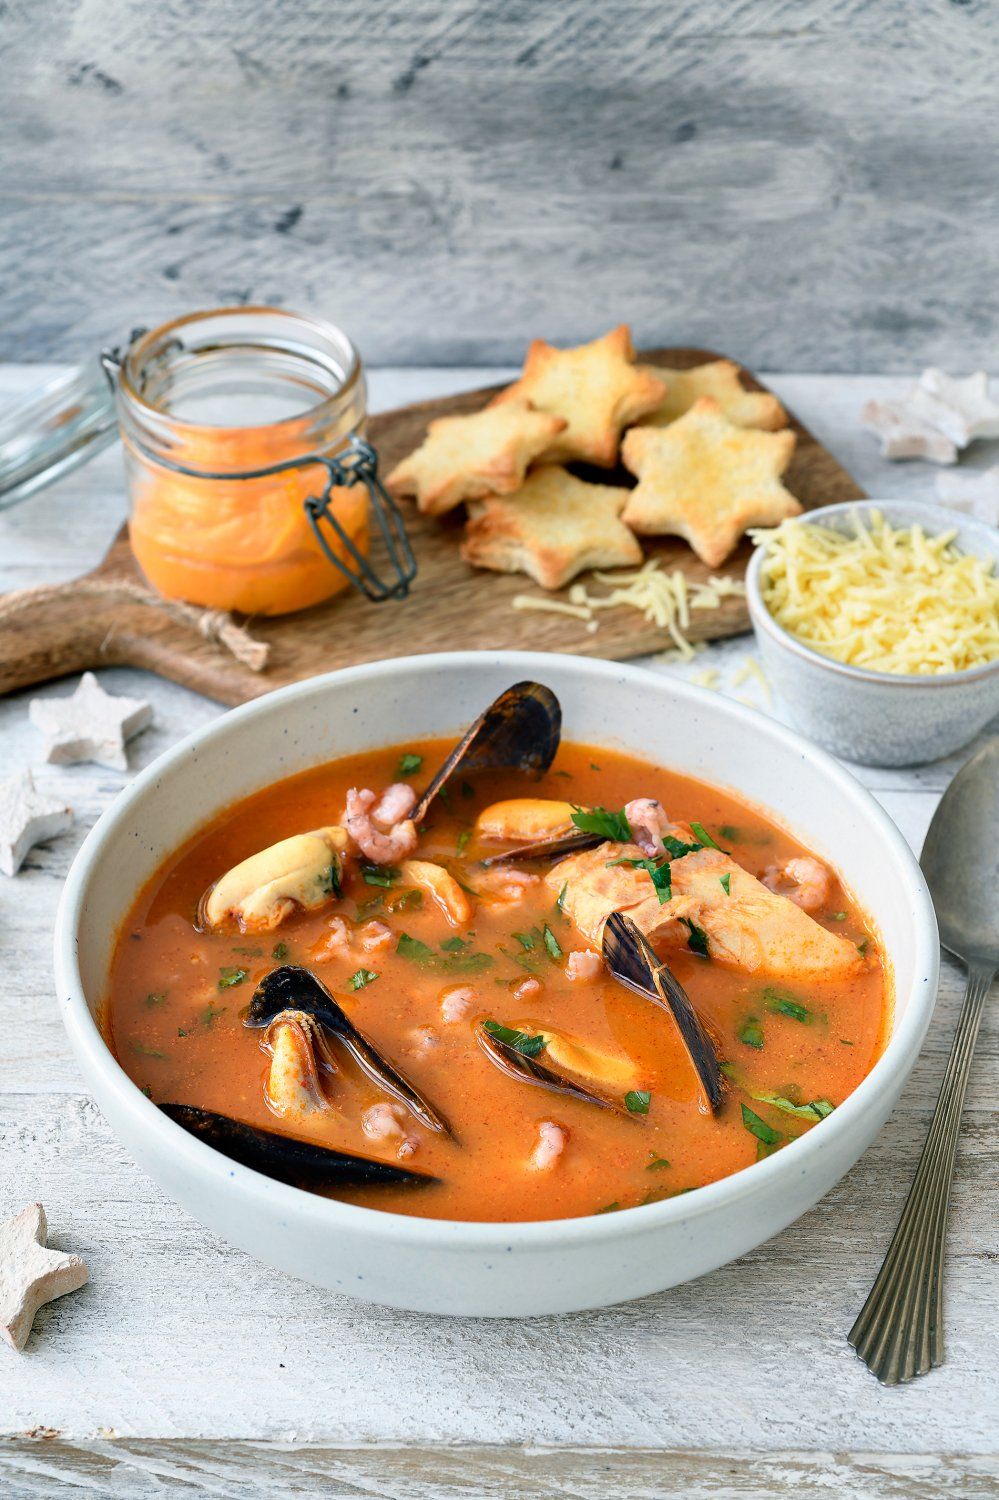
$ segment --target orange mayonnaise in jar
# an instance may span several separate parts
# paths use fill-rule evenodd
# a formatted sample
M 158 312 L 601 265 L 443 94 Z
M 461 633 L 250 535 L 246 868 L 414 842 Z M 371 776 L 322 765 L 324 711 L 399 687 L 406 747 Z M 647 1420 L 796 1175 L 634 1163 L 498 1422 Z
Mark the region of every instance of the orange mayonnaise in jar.
M 146 578 L 163 595 L 208 607 L 260 615 L 284 614 L 321 602 L 345 587 L 348 580 L 327 556 L 310 520 L 305 501 L 323 494 L 330 477 L 320 459 L 336 460 L 363 431 L 366 415 L 364 378 L 358 356 L 346 336 L 331 326 L 272 308 L 235 308 L 191 315 L 141 337 L 131 345 L 118 371 L 117 394 L 130 504 L 129 532 L 133 551 Z M 361 558 L 368 553 L 370 500 L 364 483 L 331 488 L 328 509 Z M 326 524 L 325 545 L 348 566 L 355 566 L 348 547 Z

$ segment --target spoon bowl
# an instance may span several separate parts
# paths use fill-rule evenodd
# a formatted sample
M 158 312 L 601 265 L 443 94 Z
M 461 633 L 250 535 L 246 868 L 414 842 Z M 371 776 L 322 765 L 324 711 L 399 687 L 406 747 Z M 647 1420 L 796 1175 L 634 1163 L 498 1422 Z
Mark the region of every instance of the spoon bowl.
M 943 947 L 970 967 L 976 963 L 999 970 L 999 735 L 989 740 L 958 773 L 939 804 L 930 826 L 919 861 L 934 901 Z

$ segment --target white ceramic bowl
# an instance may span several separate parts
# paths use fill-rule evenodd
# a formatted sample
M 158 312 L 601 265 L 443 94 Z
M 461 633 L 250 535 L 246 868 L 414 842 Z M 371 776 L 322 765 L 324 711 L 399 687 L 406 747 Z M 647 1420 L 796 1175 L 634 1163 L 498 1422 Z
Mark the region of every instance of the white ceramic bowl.
M 795 725 L 837 755 L 865 765 L 902 766 L 933 761 L 968 744 L 999 712 L 999 660 L 961 672 L 922 677 L 873 672 L 833 660 L 804 645 L 776 622 L 763 600 L 760 575 L 765 553 L 758 547 L 750 563 L 746 580 L 748 606 L 763 664 Z M 878 509 L 895 528 L 919 523 L 930 536 L 956 530 L 955 545 L 962 551 L 999 562 L 999 530 L 944 507 L 915 502 L 867 500 L 824 507 L 803 516 L 802 521 L 853 531 L 852 518 Z
M 662 1289 L 708 1272 L 766 1240 L 814 1204 L 854 1163 L 882 1126 L 916 1060 L 933 1009 L 938 973 L 938 941 L 932 906 L 917 864 L 898 831 L 873 799 L 833 760 L 779 725 L 716 695 L 635 668 L 582 658 L 522 653 L 458 653 L 415 657 L 346 670 L 266 695 L 195 733 L 138 776 L 87 837 L 67 880 L 54 938 L 58 1001 L 80 1066 L 110 1124 L 141 1166 L 196 1218 L 259 1259 L 322 1286 L 375 1302 L 434 1313 L 528 1316 L 607 1305 Z M 894 970 L 896 1002 L 890 1041 L 870 1075 L 833 1115 L 799 1141 L 734 1176 L 673 1199 L 616 1213 L 561 1221 L 513 1224 L 421 1220 L 331 1201 L 281 1184 L 226 1159 L 170 1121 L 129 1079 L 102 1040 L 94 1017 L 106 986 L 115 935 L 135 892 L 175 847 L 225 806 L 273 781 L 343 754 L 437 733 L 458 733 L 499 692 L 524 677 L 549 683 L 562 701 L 566 738 L 623 749 L 731 788 L 777 815 L 839 869 L 882 935 Z

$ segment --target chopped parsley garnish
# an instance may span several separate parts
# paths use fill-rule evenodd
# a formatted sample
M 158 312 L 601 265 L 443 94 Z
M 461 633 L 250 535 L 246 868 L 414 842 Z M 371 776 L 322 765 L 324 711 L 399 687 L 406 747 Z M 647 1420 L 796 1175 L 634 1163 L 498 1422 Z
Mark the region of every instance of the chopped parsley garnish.
M 446 973 L 463 972 L 478 972 L 492 967 L 495 962 L 493 955 L 483 952 L 449 951 L 437 953 L 426 944 L 406 933 L 401 933 L 395 950 L 398 954 L 428 969 Z
M 743 1103 L 740 1108 L 744 1125 L 764 1146 L 774 1146 L 782 1139 L 780 1133 L 767 1124 L 763 1119 Z
M 535 1058 L 547 1046 L 547 1038 L 541 1034 L 533 1035 L 511 1028 L 506 1027 L 492 1020 L 485 1020 L 482 1027 L 488 1034 L 515 1051 L 528 1058 Z
M 415 887 L 409 887 L 398 892 L 388 904 L 388 910 L 392 913 L 407 909 L 418 909 L 422 907 L 423 901 L 423 892 Z
M 579 831 L 596 834 L 606 840 L 627 843 L 632 842 L 633 837 L 632 830 L 623 809 L 615 811 L 610 811 L 601 807 L 595 807 L 588 810 L 575 808 L 572 813 L 572 821 Z
M 847 913 L 843 911 L 829 913 L 830 920 L 839 923 L 845 922 L 847 919 Z
M 557 961 L 563 957 L 563 951 L 555 936 L 551 930 L 547 923 L 543 923 L 542 933 L 545 946 L 549 955 L 553 961 Z
M 159 1060 L 166 1060 L 166 1054 L 138 1040 L 133 1040 L 131 1043 L 132 1050 L 139 1055 Z
M 692 830 L 702 846 L 712 848 L 720 852 L 724 852 L 711 836 L 707 832 L 701 823 L 693 820 L 690 825 Z
M 663 836 L 663 844 L 671 860 L 681 858 L 702 848 L 700 843 L 686 843 L 668 834 Z
M 758 1022 L 758 1018 L 754 1016 L 747 1019 L 741 1027 L 738 1033 L 738 1039 L 746 1045 L 758 1050 L 762 1050 L 764 1046 L 764 1034 Z
M 471 839 L 473 831 L 472 827 L 467 827 L 459 833 L 456 843 L 456 855 L 461 857 Z
M 423 764 L 423 756 L 410 752 L 402 754 L 399 760 L 396 774 L 400 777 L 407 777 L 416 773 Z
M 469 941 L 456 935 L 440 943 L 441 949 L 446 952 L 460 952 L 471 945 Z
M 659 864 L 652 858 L 635 858 L 623 856 L 606 862 L 607 867 L 625 865 L 646 871 L 649 875 L 658 896 L 660 906 L 671 898 L 672 892 L 670 867 L 668 861 Z
M 153 1008 L 162 1004 L 166 998 L 166 992 L 149 992 L 145 998 L 145 1005 L 149 1008 Z
M 215 1007 L 214 1002 L 210 1002 L 201 1013 L 199 1018 L 202 1024 L 206 1029 L 210 1029 L 217 1018 L 224 1014 L 226 1007 Z
M 339 897 L 342 892 L 339 861 L 334 858 L 327 870 L 317 877 L 316 882 L 325 894 L 332 895 Z
M 671 1164 L 669 1160 L 661 1157 L 655 1157 L 646 1165 L 646 1170 L 656 1170 L 669 1168 Z
M 461 785 L 461 793 L 464 798 L 469 799 L 473 798 L 475 794 L 474 788 L 468 780 L 462 780 Z
M 731 876 L 730 872 L 728 872 L 719 877 L 719 882 L 727 896 L 731 894 L 730 890 Z
M 356 991 L 367 986 L 379 977 L 379 973 L 363 968 L 359 968 L 349 979 L 348 984 L 350 989 Z
M 254 947 L 242 945 L 233 946 L 232 952 L 251 957 L 263 957 L 263 949 L 259 947 Z
M 512 935 L 521 945 L 527 951 L 534 949 L 536 941 L 534 936 L 530 933 L 524 932 L 515 932 Z
M 742 831 L 735 825 L 725 823 L 719 826 L 719 835 L 728 842 L 739 842 L 742 838 Z
M 851 1040 L 840 1038 L 840 1045 L 853 1046 L 854 1042 Z
M 595 1210 L 595 1214 L 604 1214 L 619 1211 L 622 1206 L 620 1202 L 616 1200 Z
M 272 952 L 272 958 L 280 963 L 288 956 L 289 950 L 288 944 L 284 941 L 280 941 L 274 945 Z
M 693 952 L 706 959 L 709 957 L 708 937 L 704 930 L 688 919 L 680 918 L 681 922 L 688 928 L 689 935 L 688 940 L 688 948 Z
M 814 1122 L 827 1118 L 833 1112 L 834 1106 L 827 1099 L 819 1099 L 800 1105 L 783 1096 L 757 1093 L 753 1095 L 755 1100 L 762 1102 L 793 1116 Z
M 178 1028 L 177 1034 L 179 1038 L 183 1038 L 188 1035 L 188 1031 L 182 1028 Z
M 555 906 L 559 913 L 564 915 L 564 904 L 568 886 L 567 880 L 563 885 L 556 900 Z
M 368 885 L 386 888 L 391 886 L 399 877 L 400 871 L 394 867 L 363 864 L 360 869 L 365 881 Z
M 241 984 L 248 978 L 248 971 L 240 967 L 221 967 L 218 983 L 219 992 Z
M 856 945 L 858 952 L 862 955 L 866 954 L 869 944 L 869 938 L 864 938 L 861 942 Z
M 631 1090 L 625 1096 L 624 1103 L 630 1113 L 644 1115 L 648 1113 L 651 1100 L 651 1092 L 642 1090 Z
M 772 988 L 768 987 L 764 992 L 764 999 L 767 1009 L 771 1012 L 784 1015 L 803 1023 L 810 1023 L 813 1015 L 808 1008 L 791 998 Z

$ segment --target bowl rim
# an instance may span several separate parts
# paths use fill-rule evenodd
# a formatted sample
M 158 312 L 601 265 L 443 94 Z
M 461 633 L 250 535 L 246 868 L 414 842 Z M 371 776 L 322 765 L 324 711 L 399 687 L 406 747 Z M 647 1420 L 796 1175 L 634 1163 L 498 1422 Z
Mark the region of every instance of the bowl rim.
M 763 598 L 760 577 L 765 556 L 764 547 L 757 545 L 747 567 L 745 580 L 747 603 L 754 627 L 765 632 L 776 642 L 814 667 L 851 680 L 896 689 L 907 688 L 924 690 L 973 684 L 999 674 L 999 658 L 960 671 L 925 675 L 880 672 L 839 661 L 820 652 L 798 639 L 775 619 Z M 823 524 L 829 517 L 876 510 L 884 513 L 904 511 L 911 516 L 913 508 L 926 513 L 927 522 L 940 530 L 966 529 L 983 537 L 996 561 L 996 570 L 999 577 L 999 530 L 978 519 L 930 502 L 868 498 L 819 507 L 793 518 L 808 524 Z
M 623 678 L 645 693 L 658 682 L 673 695 L 692 701 L 719 705 L 745 733 L 768 738 L 797 758 L 808 757 L 875 826 L 907 887 L 914 929 L 912 990 L 904 1014 L 895 1020 L 885 1048 L 870 1072 L 827 1120 L 780 1152 L 698 1189 L 650 1204 L 574 1218 L 520 1222 L 458 1220 L 404 1215 L 330 1199 L 277 1181 L 229 1159 L 170 1120 L 131 1079 L 109 1049 L 87 1004 L 77 958 L 78 930 L 85 916 L 87 890 L 105 845 L 155 788 L 159 779 L 188 757 L 192 749 L 246 730 L 300 697 L 363 679 L 476 670 L 483 662 L 482 652 L 458 651 L 415 655 L 342 669 L 261 695 L 193 731 L 140 772 L 90 830 L 72 864 L 59 905 L 54 932 L 55 981 L 62 1017 L 81 1068 L 100 1100 L 104 1092 L 114 1095 L 124 1144 L 147 1136 L 181 1171 L 215 1192 L 235 1192 L 247 1210 L 286 1224 L 357 1235 L 415 1249 L 423 1246 L 458 1251 L 568 1248 L 582 1242 L 603 1243 L 685 1222 L 727 1208 L 785 1178 L 805 1173 L 835 1133 L 847 1137 L 894 1078 L 907 1078 L 918 1056 L 936 1001 L 940 954 L 935 912 L 917 860 L 895 824 L 855 777 L 818 746 L 760 712 L 674 678 L 661 678 L 633 665 L 554 653 L 506 651 L 487 654 L 488 665 L 508 667 L 515 681 L 527 676 L 541 680 L 553 664 L 597 681 Z

